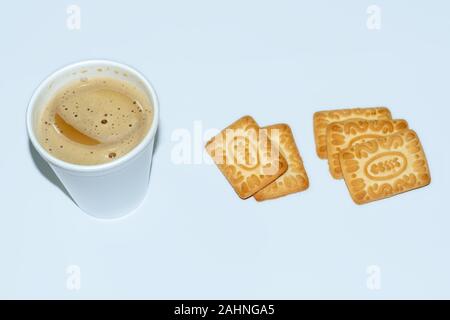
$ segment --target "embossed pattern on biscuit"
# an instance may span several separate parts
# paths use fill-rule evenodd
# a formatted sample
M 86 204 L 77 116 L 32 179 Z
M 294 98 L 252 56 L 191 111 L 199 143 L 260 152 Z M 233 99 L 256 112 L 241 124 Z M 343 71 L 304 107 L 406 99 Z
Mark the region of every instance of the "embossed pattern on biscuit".
M 430 173 L 426 157 L 419 139 L 416 133 L 411 130 L 405 130 L 382 138 L 375 139 L 364 143 L 357 144 L 350 148 L 340 152 L 340 157 L 344 178 L 352 198 L 357 204 L 364 204 L 369 202 L 386 198 L 408 191 L 428 185 L 431 181 Z
M 366 119 L 367 120 L 387 119 L 391 119 L 391 112 L 385 107 L 373 107 L 369 108 L 360 108 L 346 109 L 332 110 L 315 112 L 313 122 L 317 156 L 322 159 L 327 159 L 327 148 L 326 133 L 327 127 L 330 123 L 342 121 L 354 118 Z
M 254 196 L 257 201 L 261 201 L 278 198 L 290 194 L 306 190 L 309 186 L 309 180 L 292 132 L 290 127 L 286 124 L 278 124 L 262 128 L 261 130 L 266 130 L 269 137 L 272 142 L 278 145 L 281 153 L 287 161 L 288 165 L 287 171 L 274 181 L 264 188 L 256 193 Z
M 277 146 L 271 143 L 266 134 L 260 130 L 259 126 L 251 116 L 244 116 L 225 129 L 209 141 L 206 145 L 206 150 L 239 196 L 243 199 L 250 197 L 276 179 L 287 170 L 287 163 L 285 159 L 279 151 Z
M 356 144 L 365 142 L 374 139 L 386 136 L 408 128 L 408 123 L 404 120 L 375 120 L 352 119 L 344 121 L 331 123 L 327 128 L 327 152 L 329 168 L 331 175 L 336 179 L 342 179 L 342 171 L 339 156 L 339 152 L 348 148 Z

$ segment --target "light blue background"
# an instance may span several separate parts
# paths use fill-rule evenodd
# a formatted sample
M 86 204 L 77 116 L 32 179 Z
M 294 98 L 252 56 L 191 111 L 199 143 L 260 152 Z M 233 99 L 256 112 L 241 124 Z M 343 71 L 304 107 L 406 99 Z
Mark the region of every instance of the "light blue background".
M 0 198 L 0 298 L 7 298 L 450 298 L 449 134 L 450 6 L 448 1 L 198 1 L 129 1 L 3 1 L 0 12 L 0 91 L 1 113 Z M 91 58 L 105 58 L 127 63 L 143 72 L 156 88 L 161 102 L 161 123 L 158 146 L 155 153 L 148 199 L 136 213 L 120 221 L 100 222 L 82 213 L 61 190 L 37 169 L 35 162 L 45 171 L 38 156 L 32 159 L 25 129 L 25 111 L 32 92 L 47 75 L 68 63 Z M 350 198 L 343 182 L 331 179 L 325 161 L 319 160 L 315 154 L 312 124 L 312 113 L 324 108 L 387 104 L 396 118 L 405 118 L 420 136 L 428 156 L 433 180 L 429 187 L 365 206 L 356 206 Z M 292 126 L 312 184 L 307 192 L 264 203 L 239 200 L 216 167 L 207 165 L 174 165 L 171 159 L 172 131 L 182 128 L 192 131 L 195 120 L 200 120 L 205 128 L 222 128 L 244 114 L 251 114 L 262 125 L 286 121 Z M 71 31 L 66 28 L 66 8 L 71 3 L 81 7 L 81 31 Z M 66 267 L 77 264 L 81 269 L 81 290 L 72 292 L 66 288 Z M 368 31 L 366 8 L 375 3 L 382 9 L 381 31 Z M 377 264 L 381 269 L 381 291 L 370 291 L 366 285 L 366 267 Z

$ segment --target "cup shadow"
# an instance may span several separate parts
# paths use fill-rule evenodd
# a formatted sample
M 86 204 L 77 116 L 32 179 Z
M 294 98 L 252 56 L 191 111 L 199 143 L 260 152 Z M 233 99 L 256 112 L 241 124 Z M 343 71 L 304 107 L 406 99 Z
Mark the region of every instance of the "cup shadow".
M 32 144 L 30 140 L 28 140 L 28 145 L 30 154 L 35 166 L 41 174 L 43 176 L 50 182 L 59 189 L 68 197 L 75 203 L 74 199 L 70 195 L 62 183 L 49 165 L 39 154 Z M 155 133 L 154 149 L 153 153 L 156 153 L 159 146 L 160 127 Z
M 73 198 L 70 195 L 61 182 L 47 162 L 42 158 L 32 144 L 31 141 L 28 141 L 29 152 L 34 163 L 39 172 L 49 181 L 58 188 L 68 197 L 74 202 Z
M 155 154 L 156 153 L 160 143 L 160 139 L 161 123 L 159 123 L 158 126 L 155 136 L 154 141 L 154 145 L 153 154 Z

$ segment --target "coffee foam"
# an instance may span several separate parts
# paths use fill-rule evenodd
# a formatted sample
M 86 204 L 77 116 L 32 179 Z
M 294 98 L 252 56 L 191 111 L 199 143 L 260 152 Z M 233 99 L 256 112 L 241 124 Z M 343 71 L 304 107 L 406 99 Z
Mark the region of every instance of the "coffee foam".
M 109 162 L 127 153 L 140 143 L 150 128 L 153 118 L 153 109 L 148 97 L 136 87 L 126 82 L 108 78 L 97 78 L 85 79 L 72 83 L 58 91 L 45 107 L 40 120 L 38 138 L 47 151 L 64 161 L 78 164 L 91 165 Z

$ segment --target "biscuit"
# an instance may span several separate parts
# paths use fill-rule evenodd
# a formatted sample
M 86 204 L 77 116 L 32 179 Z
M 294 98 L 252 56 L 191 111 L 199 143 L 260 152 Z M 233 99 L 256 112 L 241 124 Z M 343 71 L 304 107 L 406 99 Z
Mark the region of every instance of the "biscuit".
M 209 141 L 206 145 L 206 149 L 220 170 L 240 197 L 244 199 L 248 198 L 275 180 L 287 170 L 287 164 L 286 160 L 279 151 L 277 146 L 271 142 L 252 117 L 248 116 L 244 116 L 225 129 Z
M 288 167 L 287 171 L 274 181 L 264 188 L 256 193 L 254 197 L 257 201 L 261 201 L 278 198 L 289 194 L 304 191 L 309 187 L 309 180 L 306 172 L 291 129 L 287 124 L 278 124 L 262 128 L 261 130 L 267 130 L 267 134 L 272 142 L 273 143 L 279 146 L 280 153 L 282 154 L 287 161 Z
M 430 184 L 431 180 L 428 164 L 422 146 L 416 133 L 411 130 L 405 130 L 389 136 L 368 141 L 364 143 L 357 144 L 350 148 L 340 152 L 340 159 L 344 178 L 352 198 L 357 204 L 364 204 L 369 202 L 386 198 Z
M 351 119 L 345 121 L 330 123 L 327 128 L 327 152 L 329 168 L 331 175 L 336 179 L 342 179 L 342 174 L 339 156 L 339 152 L 348 148 L 358 143 L 362 143 L 373 139 L 389 135 L 408 128 L 408 123 L 404 120 L 373 120 Z
M 344 109 L 315 112 L 313 121 L 315 142 L 316 144 L 316 152 L 320 159 L 327 159 L 326 132 L 327 127 L 330 123 L 342 121 L 354 118 L 359 118 L 368 120 L 387 119 L 391 119 L 391 112 L 385 107 L 375 107 L 371 108 L 364 108 Z

